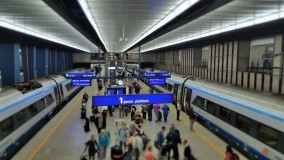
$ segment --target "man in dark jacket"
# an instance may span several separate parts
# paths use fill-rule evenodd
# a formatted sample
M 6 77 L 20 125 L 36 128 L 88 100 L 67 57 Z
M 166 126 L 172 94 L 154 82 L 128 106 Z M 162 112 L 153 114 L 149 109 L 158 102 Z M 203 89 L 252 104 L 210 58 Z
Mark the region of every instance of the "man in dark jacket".
M 153 104 L 149 104 L 148 109 L 148 120 L 151 121 L 152 121 L 152 116 Z
M 167 141 L 171 144 L 171 147 L 169 147 L 173 150 L 174 154 L 173 157 L 175 160 L 179 160 L 178 145 L 178 144 L 182 144 L 181 143 L 180 133 L 178 129 L 176 129 L 174 124 L 171 124 L 171 127 L 169 132 L 166 137 Z
M 106 122 L 105 118 L 103 118 L 102 114 L 99 113 L 97 117 L 95 119 L 95 124 L 98 130 L 98 133 L 101 133 L 101 129 L 105 129 L 106 127 Z
M 184 147 L 185 145 L 184 152 L 184 160 L 191 160 L 193 157 L 191 153 L 191 149 L 189 145 L 187 140 L 185 139 L 183 142 Z

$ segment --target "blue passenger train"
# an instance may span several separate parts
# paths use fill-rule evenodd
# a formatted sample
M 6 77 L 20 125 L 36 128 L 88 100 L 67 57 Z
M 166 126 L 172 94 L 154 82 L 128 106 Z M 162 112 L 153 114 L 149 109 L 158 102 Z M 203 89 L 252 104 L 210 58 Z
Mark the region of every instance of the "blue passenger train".
M 71 80 L 64 78 L 65 72 L 60 75 L 54 75 L 16 84 L 16 88 L 10 89 L 6 89 L 0 92 L 0 160 L 7 160 L 11 158 L 33 135 L 54 115 L 63 107 L 64 107 L 67 102 L 71 98 L 80 91 L 83 87 L 73 87 L 71 84 Z M 88 70 L 80 68 L 81 69 L 76 69 L 66 72 L 85 72 Z

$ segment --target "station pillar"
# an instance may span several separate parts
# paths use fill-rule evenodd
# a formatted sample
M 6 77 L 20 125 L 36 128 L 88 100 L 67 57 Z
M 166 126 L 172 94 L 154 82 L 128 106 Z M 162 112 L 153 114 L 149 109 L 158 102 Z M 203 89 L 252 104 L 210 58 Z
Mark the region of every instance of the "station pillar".
M 36 50 L 37 50 L 35 46 L 22 46 L 21 48 L 22 62 L 24 75 L 24 79 L 25 81 L 32 80 L 37 78 L 37 74 L 36 61 Z
M 51 66 L 52 74 L 57 74 L 58 73 L 57 64 L 57 50 L 53 50 L 51 53 L 51 63 L 52 61 L 51 65 L 52 67 Z
M 17 83 L 20 82 L 20 44 L 16 43 L 0 43 L 0 68 L 2 76 L 2 82 L 3 86 L 12 86 Z
M 56 53 L 57 57 L 57 73 L 64 71 L 63 70 L 63 62 L 64 64 L 63 60 L 64 60 L 63 56 L 63 52 L 61 51 L 57 51 L 57 55 Z
M 36 50 L 37 54 L 36 56 L 37 62 L 37 74 L 38 72 L 37 76 L 40 77 L 48 76 L 48 49 L 46 48 L 37 48 L 37 52 Z

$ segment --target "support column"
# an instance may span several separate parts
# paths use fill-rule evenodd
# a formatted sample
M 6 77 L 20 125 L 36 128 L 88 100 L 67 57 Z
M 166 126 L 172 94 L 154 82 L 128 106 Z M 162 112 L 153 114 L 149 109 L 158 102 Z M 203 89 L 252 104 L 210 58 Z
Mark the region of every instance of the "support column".
M 52 67 L 53 73 L 51 74 L 57 74 L 58 72 L 58 70 L 57 65 L 58 67 L 57 62 L 57 50 L 54 50 L 51 55 L 52 55 L 52 59 L 51 57 L 52 61 Z
M 21 47 L 22 60 L 24 75 L 24 80 L 27 81 L 32 80 L 37 78 L 37 72 L 36 63 L 37 65 L 36 56 L 36 47 L 34 46 L 25 46 Z
M 101 68 L 101 55 L 100 50 L 101 52 L 100 46 L 98 47 L 99 59 L 99 68 Z M 101 72 L 99 72 L 99 77 L 101 77 Z
M 17 83 L 20 82 L 20 44 L 16 43 L 3 43 L 1 44 L 0 45 L 0 68 L 2 76 L 2 82 L 3 86 L 12 86 Z
M 56 55 L 57 55 L 57 73 L 64 71 L 63 70 L 63 52 L 62 51 L 58 51 Z
M 141 65 L 141 54 L 140 45 L 138 48 L 138 53 L 139 67 L 139 73 L 140 75 Z
M 73 69 L 73 53 L 70 53 L 69 56 L 69 69 Z
M 37 76 L 40 77 L 48 76 L 48 62 L 49 56 L 48 58 L 49 53 L 47 48 L 38 48 L 36 52 L 37 52 L 36 58 L 37 62 L 36 69 L 37 67 L 37 72 L 38 72 Z

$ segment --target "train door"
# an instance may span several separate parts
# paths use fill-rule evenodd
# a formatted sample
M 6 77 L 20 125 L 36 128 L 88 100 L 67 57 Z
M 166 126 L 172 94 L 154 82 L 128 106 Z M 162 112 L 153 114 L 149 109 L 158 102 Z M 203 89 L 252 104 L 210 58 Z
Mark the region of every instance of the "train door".
M 63 88 L 61 83 L 60 86 L 60 90 L 59 88 L 60 91 L 61 101 L 65 100 L 64 99 Z
M 60 95 L 58 94 L 60 94 L 57 86 L 56 88 L 55 86 L 54 90 L 56 103 L 56 106 L 58 106 L 60 102 Z
M 184 102 L 185 111 L 188 115 L 189 114 L 189 110 L 191 106 L 191 99 L 192 89 L 188 88 L 185 88 L 185 93 L 184 91 L 185 95 Z

